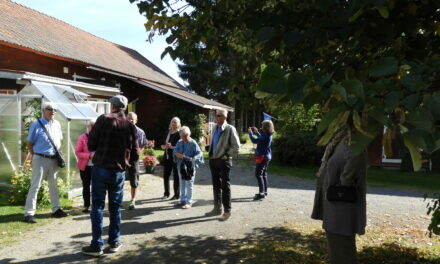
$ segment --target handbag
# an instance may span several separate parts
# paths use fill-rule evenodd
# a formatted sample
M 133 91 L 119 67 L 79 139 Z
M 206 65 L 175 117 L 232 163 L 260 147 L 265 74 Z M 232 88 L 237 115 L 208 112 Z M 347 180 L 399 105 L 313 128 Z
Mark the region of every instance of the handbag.
M 326 197 L 328 201 L 332 201 L 347 202 L 355 203 L 357 199 L 357 191 L 355 187 L 353 186 L 340 186 L 332 185 L 327 188 L 327 190 Z
M 190 160 L 185 160 L 185 159 L 181 161 L 180 168 L 179 168 L 182 179 L 187 180 L 191 180 L 195 173 L 194 162 Z
M 50 135 L 45 127 L 39 119 L 38 120 L 38 121 L 40 125 L 41 126 L 48 137 L 48 138 L 55 150 L 55 154 L 58 166 L 61 168 L 63 168 L 66 166 L 66 162 L 65 161 L 64 156 L 60 150 L 56 147 Z
M 254 154 L 254 159 L 257 164 L 260 164 L 264 161 L 265 155 L 258 155 Z

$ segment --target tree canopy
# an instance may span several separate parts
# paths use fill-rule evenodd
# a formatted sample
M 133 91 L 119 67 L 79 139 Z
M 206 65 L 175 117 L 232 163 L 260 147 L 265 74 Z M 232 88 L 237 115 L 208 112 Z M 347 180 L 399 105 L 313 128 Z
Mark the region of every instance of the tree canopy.
M 169 35 L 167 39 L 169 45 L 163 53 L 182 60 L 186 65 L 181 72 L 195 78 L 202 78 L 204 69 L 209 69 L 210 74 L 206 75 L 212 85 L 204 93 L 223 94 L 233 91 L 232 96 L 245 100 L 250 93 L 259 98 L 273 98 L 277 104 L 287 100 L 295 104 L 303 104 L 307 109 L 318 103 L 324 115 L 318 126 L 318 133 L 321 137 L 318 144 L 325 145 L 337 130 L 345 126 L 350 127 L 351 147 L 356 154 L 362 152 L 374 138 L 382 133 L 384 126 L 398 128 L 411 155 L 414 169 L 419 170 L 422 164 L 421 151 L 431 153 L 440 148 L 440 1 L 432 0 L 226 0 L 129 0 L 137 3 L 140 11 L 148 20 L 145 25 L 151 36 L 156 33 Z M 194 76 L 194 68 L 202 74 Z M 205 88 L 197 87 L 199 93 Z

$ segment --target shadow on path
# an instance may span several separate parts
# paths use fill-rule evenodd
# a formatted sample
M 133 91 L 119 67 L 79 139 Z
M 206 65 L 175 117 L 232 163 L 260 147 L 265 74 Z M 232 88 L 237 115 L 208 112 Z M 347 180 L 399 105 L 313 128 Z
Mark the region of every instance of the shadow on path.
M 50 264 L 55 263 L 165 263 L 249 263 L 255 264 L 280 263 L 322 264 L 328 261 L 325 235 L 320 229 L 308 234 L 303 234 L 296 230 L 282 227 L 257 228 L 243 239 L 222 239 L 218 237 L 185 236 L 165 237 L 160 237 L 145 241 L 134 241 L 136 249 L 128 251 L 122 250 L 115 254 L 106 254 L 100 258 L 93 258 L 85 256 L 80 253 L 67 254 L 58 256 L 41 258 L 20 262 L 16 262 L 11 259 L 3 259 L 1 263 L 37 264 L 42 263 Z M 359 263 L 364 264 L 376 263 L 399 264 L 421 263 L 430 264 L 440 264 L 440 257 L 428 259 L 422 257 L 422 253 L 415 248 L 401 246 L 397 244 L 391 243 L 379 246 L 363 248 L 359 253 Z M 139 229 L 144 232 L 165 224 L 178 224 L 213 220 L 194 217 L 187 219 L 178 219 L 164 223 L 158 221 L 147 225 L 128 223 L 125 229 Z M 81 245 L 77 242 L 72 241 L 68 246 L 80 249 Z M 64 248 L 61 243 L 58 248 Z

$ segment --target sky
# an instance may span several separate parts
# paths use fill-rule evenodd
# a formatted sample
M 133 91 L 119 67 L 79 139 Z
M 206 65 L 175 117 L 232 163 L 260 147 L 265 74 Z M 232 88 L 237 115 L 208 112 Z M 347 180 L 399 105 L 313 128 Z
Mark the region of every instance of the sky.
M 160 57 L 167 44 L 164 36 L 155 36 L 152 43 L 147 42 L 148 34 L 145 29 L 144 25 L 146 18 L 140 14 L 136 4 L 130 4 L 129 0 L 12 0 L 15 2 L 31 8 L 48 15 L 56 18 L 85 31 L 107 40 L 130 48 L 136 50 L 158 67 L 180 83 L 183 84 L 183 80 L 178 75 L 178 71 L 177 64 L 167 54 L 162 61 Z

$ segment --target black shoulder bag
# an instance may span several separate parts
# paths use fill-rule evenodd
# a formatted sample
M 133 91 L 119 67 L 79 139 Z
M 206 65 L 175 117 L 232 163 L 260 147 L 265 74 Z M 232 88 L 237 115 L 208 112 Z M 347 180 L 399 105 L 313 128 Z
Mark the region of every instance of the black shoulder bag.
M 49 140 L 54 148 L 55 149 L 55 153 L 58 165 L 60 168 L 64 168 L 66 165 L 66 163 L 63 156 L 62 152 L 58 150 L 58 149 L 54 143 L 50 135 L 45 127 L 39 119 L 38 120 L 38 121 L 40 125 L 43 129 L 47 136 L 48 136 Z
M 356 187 L 352 186 L 330 185 L 327 190 L 326 197 L 328 201 L 333 201 L 348 202 L 355 203 L 357 199 L 357 192 Z

